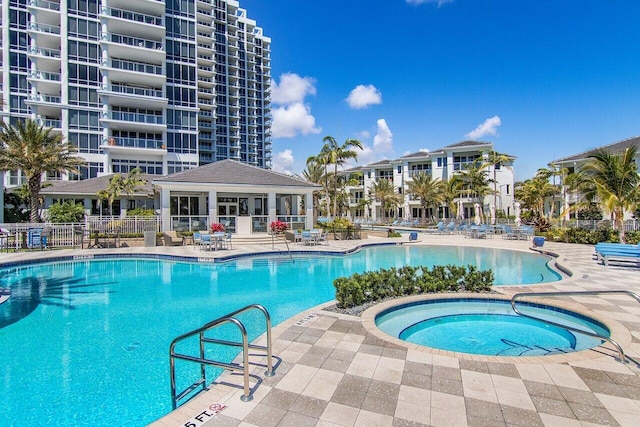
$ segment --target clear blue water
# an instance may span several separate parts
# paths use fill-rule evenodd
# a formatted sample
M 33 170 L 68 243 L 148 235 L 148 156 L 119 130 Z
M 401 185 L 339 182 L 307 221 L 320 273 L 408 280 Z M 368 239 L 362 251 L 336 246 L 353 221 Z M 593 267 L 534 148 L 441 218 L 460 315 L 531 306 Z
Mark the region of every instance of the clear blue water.
M 0 306 L 0 396 L 0 425 L 95 426 L 142 426 L 171 411 L 168 359 L 168 346 L 174 337 L 248 304 L 259 303 L 267 307 L 275 325 L 306 309 L 334 298 L 333 278 L 354 273 L 403 265 L 474 264 L 483 269 L 494 268 L 497 284 L 535 283 L 558 280 L 559 276 L 546 267 L 547 258 L 534 254 L 477 248 L 387 246 L 366 249 L 348 256 L 298 257 L 294 263 L 287 259 L 247 258 L 222 264 L 191 263 L 158 260 L 122 259 L 47 263 L 0 270 L 0 286 L 11 288 L 11 299 Z M 183 363 L 179 365 L 179 389 L 189 384 L 197 377 L 197 367 Z M 253 339 L 265 330 L 261 316 L 248 314 L 242 317 Z M 234 350 L 222 350 L 223 359 L 232 360 Z M 237 339 L 232 328 L 222 331 L 228 338 Z
M 570 352 L 591 348 L 601 344 L 601 340 L 554 326 L 544 322 L 516 315 L 508 302 L 496 300 L 464 300 L 431 301 L 388 310 L 378 316 L 375 321 L 379 328 L 389 334 L 409 342 L 435 348 L 473 354 L 511 356 L 537 356 Z M 608 336 L 610 332 L 598 324 L 583 317 L 564 311 L 560 311 L 518 303 L 518 307 L 523 313 L 572 327 Z

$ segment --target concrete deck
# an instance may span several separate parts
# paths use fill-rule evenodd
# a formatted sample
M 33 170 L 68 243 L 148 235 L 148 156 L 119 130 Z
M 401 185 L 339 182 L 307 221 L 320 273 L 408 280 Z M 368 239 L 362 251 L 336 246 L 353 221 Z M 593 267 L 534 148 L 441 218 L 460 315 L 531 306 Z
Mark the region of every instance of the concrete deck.
M 617 295 L 607 296 L 562 298 L 558 303 L 601 319 L 611 325 L 631 361 L 621 363 L 615 359 L 615 352 L 608 346 L 567 355 L 517 359 L 460 354 L 420 347 L 387 337 L 372 327 L 372 311 L 356 317 L 327 312 L 318 306 L 282 323 L 273 329 L 273 349 L 278 363 L 273 377 L 264 377 L 264 367 L 254 368 L 253 401 L 240 402 L 242 375 L 224 373 L 209 390 L 156 422 L 152 426 L 402 426 L 440 425 L 453 426 L 639 426 L 640 413 L 640 305 L 633 299 Z M 519 291 L 590 290 L 623 289 L 640 292 L 640 267 L 601 266 L 592 258 L 593 246 L 546 243 L 544 248 L 560 254 L 556 261 L 573 276 L 547 286 L 501 287 L 497 291 L 506 295 Z M 173 247 L 50 251 L 0 255 L 0 262 L 67 254 L 88 255 L 99 253 L 163 253 L 182 256 L 213 257 L 273 251 L 271 245 L 241 244 L 228 251 L 201 252 L 189 247 Z M 498 238 L 483 240 L 466 239 L 461 236 L 420 234 L 421 242 L 411 244 L 464 245 L 529 250 L 530 241 L 509 241 Z M 326 251 L 344 251 L 362 243 L 388 242 L 395 239 L 371 238 L 365 241 L 339 241 L 316 247 L 291 246 L 291 250 Z M 213 404 L 224 404 L 226 408 L 213 417 Z M 264 363 L 264 358 L 251 358 L 255 362 Z M 407 237 L 395 241 L 406 243 Z M 275 248 L 286 249 L 282 243 Z

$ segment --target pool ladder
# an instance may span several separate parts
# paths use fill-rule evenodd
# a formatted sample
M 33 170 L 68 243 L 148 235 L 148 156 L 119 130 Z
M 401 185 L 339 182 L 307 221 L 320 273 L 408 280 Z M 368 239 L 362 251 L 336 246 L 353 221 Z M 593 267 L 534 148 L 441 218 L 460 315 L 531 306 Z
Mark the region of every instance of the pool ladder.
M 622 290 L 603 290 L 601 291 L 568 291 L 546 292 L 526 292 L 514 294 L 510 301 L 511 306 L 515 313 L 521 316 L 537 320 L 555 326 L 586 335 L 606 341 L 613 345 L 617 351 L 619 360 L 624 363 L 626 359 L 622 347 L 615 341 L 611 338 L 592 332 L 557 323 L 549 320 L 533 316 L 523 313 L 517 309 L 516 304 L 517 299 L 527 297 L 576 296 L 592 296 L 604 294 L 621 294 L 630 296 L 640 303 L 640 296 L 632 291 Z
M 272 360 L 272 347 L 271 322 L 269 313 L 262 305 L 252 304 L 214 320 L 198 328 L 177 337 L 172 341 L 169 349 L 170 363 L 170 373 L 172 408 L 176 409 L 179 402 L 199 387 L 203 387 L 200 392 L 207 390 L 206 366 L 213 366 L 232 371 L 243 371 L 243 394 L 240 399 L 245 402 L 252 400 L 252 396 L 249 384 L 249 349 L 265 351 L 267 358 L 267 370 L 264 375 L 269 377 L 274 375 Z M 263 313 L 266 321 L 266 334 L 267 346 L 249 344 L 246 328 L 235 316 L 251 310 L 257 310 Z M 176 359 L 198 363 L 200 367 L 200 378 L 178 394 L 176 390 L 175 365 Z M 242 363 L 228 363 L 218 360 L 209 359 L 205 357 L 205 347 L 207 343 L 229 346 L 242 347 Z M 240 330 L 242 337 L 242 342 L 236 342 L 205 337 L 206 332 L 226 324 L 233 324 Z M 175 347 L 179 342 L 199 334 L 199 356 L 194 356 L 175 352 Z

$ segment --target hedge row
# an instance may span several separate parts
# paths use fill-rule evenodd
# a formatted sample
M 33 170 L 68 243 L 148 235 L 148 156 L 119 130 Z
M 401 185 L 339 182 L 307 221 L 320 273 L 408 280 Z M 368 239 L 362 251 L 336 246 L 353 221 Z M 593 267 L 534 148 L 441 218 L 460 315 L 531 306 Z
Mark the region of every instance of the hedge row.
M 338 308 L 349 308 L 386 298 L 428 293 L 468 291 L 473 292 L 489 291 L 494 281 L 494 273 L 490 270 L 479 270 L 474 266 L 470 265 L 466 266 L 444 265 L 446 266 L 434 266 L 431 271 L 428 267 L 420 266 L 416 267 L 406 266 L 399 268 L 382 269 L 361 274 L 357 273 L 349 277 L 342 277 L 335 279 L 333 283 L 336 290 L 336 297 Z

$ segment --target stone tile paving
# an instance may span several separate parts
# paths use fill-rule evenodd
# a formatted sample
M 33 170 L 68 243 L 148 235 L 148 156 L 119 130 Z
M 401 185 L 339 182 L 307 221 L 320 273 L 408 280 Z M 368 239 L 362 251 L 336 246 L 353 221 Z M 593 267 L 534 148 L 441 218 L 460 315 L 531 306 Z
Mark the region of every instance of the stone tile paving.
M 613 351 L 601 348 L 580 353 L 577 357 L 531 358 L 521 361 L 510 358 L 491 358 L 431 350 L 382 338 L 380 333 L 369 329 L 362 319 L 314 309 L 299 315 L 274 328 L 274 353 L 277 361 L 276 376 L 264 377 L 264 366 L 255 368 L 253 372 L 262 382 L 252 382 L 253 401 L 240 402 L 242 376 L 224 373 L 212 388 L 152 425 L 157 426 L 183 426 L 216 401 L 228 406 L 214 418 L 193 425 L 216 426 L 491 426 L 640 426 L 640 305 L 622 295 L 609 296 L 562 298 L 594 315 L 617 321 L 628 334 L 624 351 L 633 360 L 624 364 L 615 360 Z M 524 290 L 531 291 L 625 289 L 640 292 L 640 267 L 620 265 L 601 266 L 592 258 L 593 248 L 585 245 L 570 245 L 546 242 L 544 248 L 559 253 L 558 262 L 575 273 L 571 279 L 541 286 L 499 289 L 506 294 Z M 506 247 L 526 250 L 529 242 L 508 242 L 497 239 L 479 242 L 452 236 L 430 236 L 424 240 L 430 244 L 458 244 Z M 193 248 L 144 249 L 137 251 L 188 254 Z M 320 315 L 300 325 L 295 324 L 311 311 Z M 265 249 L 247 245 L 234 251 L 241 253 Z M 333 249 L 345 249 L 348 243 L 335 242 L 328 246 Z M 253 357 L 255 363 L 265 363 L 264 358 Z
M 453 358 L 445 352 L 429 351 L 383 339 L 366 328 L 361 318 L 321 311 L 317 308 L 311 311 L 321 315 L 301 325 L 294 325 L 304 314 L 297 316 L 274 329 L 274 352 L 281 361 L 274 377 L 266 378 L 257 388 L 252 402 L 240 403 L 241 389 L 227 385 L 216 387 L 217 393 L 197 397 L 205 404 L 215 398 L 229 407 L 206 423 L 206 427 L 231 425 L 252 426 L 493 426 L 640 426 L 640 369 L 633 361 L 623 364 L 615 360 L 610 350 L 589 351 L 576 358 L 567 357 L 565 361 L 541 358 L 523 363 L 509 359 L 457 355 Z M 627 266 L 600 267 L 592 258 L 593 247 L 550 243 L 544 247 L 562 254 L 557 260 L 575 272 L 577 277 L 554 284 L 526 288 L 526 290 L 580 290 L 625 289 L 638 291 L 640 269 Z M 640 305 L 620 295 L 594 297 L 568 298 L 572 304 L 617 321 L 631 332 L 631 338 L 625 349 L 627 356 L 640 361 Z M 178 418 L 163 418 L 163 425 L 181 425 Z M 232 375 L 224 374 L 219 381 L 230 383 Z M 503 290 L 509 294 L 524 288 Z

